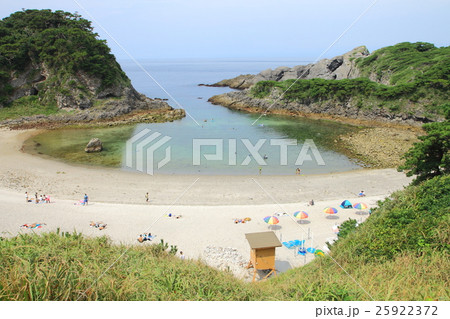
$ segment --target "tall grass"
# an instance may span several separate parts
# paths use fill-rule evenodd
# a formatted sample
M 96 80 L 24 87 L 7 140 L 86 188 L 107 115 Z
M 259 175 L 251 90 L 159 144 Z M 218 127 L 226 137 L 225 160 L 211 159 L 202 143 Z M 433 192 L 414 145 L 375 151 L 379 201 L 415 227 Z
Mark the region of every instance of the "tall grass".
M 213 269 L 200 263 L 181 260 L 166 252 L 158 249 L 156 245 L 133 247 L 106 272 L 108 268 L 128 247 L 117 245 L 112 245 L 106 237 L 94 238 L 86 238 L 76 233 L 45 233 L 41 235 L 21 235 L 17 237 L 0 241 L 0 300 L 250 300 L 259 299 L 261 295 L 260 289 L 239 281 L 230 274 Z

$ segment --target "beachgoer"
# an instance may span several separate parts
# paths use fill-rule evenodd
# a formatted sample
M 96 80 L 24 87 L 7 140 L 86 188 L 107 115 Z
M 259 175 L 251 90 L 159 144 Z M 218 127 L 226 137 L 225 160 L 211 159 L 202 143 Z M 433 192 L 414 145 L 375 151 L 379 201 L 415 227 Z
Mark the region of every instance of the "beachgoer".
M 262 168 L 260 167 L 259 167 L 259 172 L 260 176 L 262 172 Z
M 38 201 L 38 195 L 36 191 L 35 196 L 35 202 L 37 205 Z
M 185 256 L 181 250 L 180 252 L 180 258 L 181 260 L 185 260 Z
M 363 190 L 357 195 L 360 197 L 364 197 L 365 195 L 364 191 Z
M 29 199 L 28 201 L 28 194 L 26 191 L 25 194 L 26 201 L 28 204 Z
M 309 206 L 314 206 L 314 201 L 312 198 L 309 202 Z
M 88 205 L 88 195 L 86 194 L 85 193 L 84 198 L 83 205 Z
M 147 192 L 145 196 L 146 202 L 149 202 L 149 193 Z

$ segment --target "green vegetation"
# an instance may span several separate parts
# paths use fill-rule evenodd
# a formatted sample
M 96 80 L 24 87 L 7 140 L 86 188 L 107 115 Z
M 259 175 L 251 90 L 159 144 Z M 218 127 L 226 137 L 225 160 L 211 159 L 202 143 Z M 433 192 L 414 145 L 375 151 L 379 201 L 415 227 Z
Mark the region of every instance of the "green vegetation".
M 0 121 L 8 119 L 17 118 L 23 116 L 29 116 L 41 114 L 46 115 L 50 115 L 59 112 L 58 107 L 54 104 L 42 105 L 39 101 L 38 96 L 26 96 L 13 102 L 9 107 L 0 108 Z
M 450 104 L 448 103 L 442 106 L 442 108 L 446 114 L 446 120 L 442 122 L 431 123 L 423 125 L 423 128 L 427 134 L 423 136 L 419 136 L 420 142 L 414 144 L 412 148 L 403 156 L 405 163 L 398 169 L 407 171 L 407 176 L 417 175 L 415 183 L 431 178 L 435 176 L 446 175 L 450 174 Z
M 377 75 L 377 81 L 381 81 L 386 76 L 389 80 L 389 84 L 396 85 L 420 81 L 432 83 L 438 87 L 440 86 L 448 88 L 448 83 L 450 72 L 450 47 L 437 48 L 431 43 L 420 42 L 414 43 L 405 42 L 374 51 L 368 58 L 358 58 L 355 63 L 361 71 L 363 76 L 368 77 L 372 75 Z
M 177 248 L 166 243 L 128 247 L 112 245 L 106 237 L 96 238 L 85 238 L 79 234 L 57 233 L 45 233 L 41 235 L 21 235 L 14 238 L 0 240 L 0 300 L 95 300 L 372 300 L 448 300 L 450 296 L 448 281 L 450 265 L 449 255 L 450 239 L 448 230 L 450 225 L 450 175 L 437 177 L 393 194 L 390 199 L 382 201 L 366 222 L 356 227 L 354 221 L 347 221 L 347 230 L 331 248 L 331 256 L 318 257 L 306 266 L 290 270 L 266 281 L 255 284 L 245 283 L 236 279 L 229 273 L 216 270 L 194 261 L 181 260 L 173 255 Z M 105 274 L 101 275 L 126 249 L 128 251 Z
M 30 92 L 24 95 L 30 94 L 39 97 L 33 102 L 35 111 L 40 107 L 44 110 L 38 114 L 49 114 L 49 109 L 55 110 L 57 96 L 68 96 L 80 100 L 93 98 L 102 91 L 115 85 L 130 85 L 129 80 L 116 61 L 105 41 L 98 39 L 98 34 L 94 33 L 90 22 L 77 14 L 62 11 L 40 10 L 25 10 L 14 13 L 0 21 L 0 104 L 12 110 L 1 110 L 0 117 L 5 118 L 15 115 L 28 115 L 28 110 L 20 108 L 14 101 L 13 94 L 18 84 L 13 84 L 13 80 L 23 82 L 20 87 Z M 96 92 L 90 92 L 86 87 L 86 77 L 90 77 L 99 83 Z M 24 96 L 17 101 L 19 105 L 26 103 Z
M 229 274 L 205 266 L 197 262 L 186 262 L 165 251 L 165 244 L 129 248 L 121 245 L 112 245 L 106 237 L 88 239 L 77 233 L 47 233 L 40 235 L 21 235 L 15 238 L 0 240 L 0 300 L 175 300 L 250 300 L 259 298 L 258 290 L 234 278 Z M 117 259 L 115 265 L 101 277 L 102 273 Z M 126 251 L 122 258 L 117 258 Z
M 402 43 L 376 51 L 366 58 L 358 58 L 355 63 L 361 71 L 362 77 L 356 79 L 326 80 L 322 79 L 274 81 L 260 81 L 251 88 L 250 93 L 255 98 L 267 98 L 275 91 L 277 96 L 286 91 L 283 97 L 284 101 L 295 101 L 303 104 L 318 103 L 329 101 L 340 103 L 347 102 L 358 108 L 374 109 L 379 107 L 384 108 L 393 113 L 411 112 L 424 107 L 427 114 L 431 119 L 442 117 L 444 111 L 439 106 L 448 101 L 449 80 L 450 72 L 450 47 L 436 48 L 433 44 L 418 42 L 420 43 Z M 376 77 L 377 82 L 369 80 Z M 380 83 L 388 81 L 389 85 Z
M 447 255 L 450 247 L 449 237 L 450 221 L 450 176 L 439 176 L 416 186 L 410 186 L 405 190 L 392 194 L 392 199 L 385 199 L 366 222 L 357 227 L 357 231 L 352 232 L 344 238 L 337 241 L 333 256 L 338 259 L 344 259 L 363 264 L 373 262 L 383 262 L 394 259 L 398 254 L 407 253 L 416 256 L 430 255 L 435 252 Z

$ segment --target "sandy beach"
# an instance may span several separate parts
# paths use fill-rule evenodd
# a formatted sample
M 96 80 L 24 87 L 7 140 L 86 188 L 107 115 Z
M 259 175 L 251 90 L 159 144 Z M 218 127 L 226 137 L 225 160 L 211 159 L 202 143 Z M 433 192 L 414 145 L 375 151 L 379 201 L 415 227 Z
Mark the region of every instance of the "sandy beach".
M 243 265 L 247 263 L 250 252 L 244 233 L 270 230 L 269 226 L 263 221 L 263 217 L 277 213 L 287 213 L 273 229 L 281 241 L 306 239 L 306 247 L 323 248 L 325 241 L 337 238 L 332 228 L 350 218 L 363 221 L 369 214 L 353 209 L 340 209 L 339 205 L 345 198 L 355 203 L 362 200 L 356 196 L 363 189 L 367 195 L 362 201 L 372 207 L 376 207 L 376 202 L 410 183 L 410 179 L 393 169 L 365 170 L 317 175 L 295 176 L 199 176 L 149 175 L 126 172 L 119 169 L 77 166 L 21 152 L 22 143 L 38 131 L 33 130 L 21 131 L 11 131 L 1 128 L 0 177 L 0 236 L 13 236 L 19 233 L 52 231 L 58 228 L 64 231 L 77 231 L 89 236 L 107 235 L 116 243 L 146 245 L 152 242 L 137 243 L 138 234 L 149 232 L 157 236 L 153 243 L 161 239 L 183 251 L 188 258 L 203 260 L 213 266 L 224 269 L 228 268 L 240 278 L 249 278 L 248 272 Z M 293 249 L 282 247 L 277 249 L 277 270 L 282 271 L 302 265 L 313 258 L 313 254 L 307 254 L 306 258 L 296 255 Z M 49 195 L 53 203 L 47 204 L 26 203 L 24 191 Z M 291 216 L 297 210 L 305 210 L 309 215 L 307 223 L 301 224 Z M 20 229 L 20 225 L 34 222 L 47 224 L 42 228 L 34 230 Z M 330 219 L 321 211 L 327 206 L 339 207 L 339 212 Z M 90 221 L 102 221 L 108 225 L 106 229 L 101 231 L 88 225 Z M 84 193 L 89 194 L 90 202 L 88 206 L 73 205 L 83 198 Z M 251 222 L 235 224 L 233 219 L 251 217 Z M 145 203 L 145 192 L 150 193 L 150 202 Z M 315 206 L 307 206 L 307 202 L 313 198 Z M 181 215 L 179 219 L 166 216 L 170 214 Z

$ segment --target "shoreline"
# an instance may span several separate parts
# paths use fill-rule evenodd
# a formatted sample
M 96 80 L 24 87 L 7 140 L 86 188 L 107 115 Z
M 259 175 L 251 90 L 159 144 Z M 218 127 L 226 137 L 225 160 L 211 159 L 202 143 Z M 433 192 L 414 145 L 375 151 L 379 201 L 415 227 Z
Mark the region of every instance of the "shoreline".
M 401 124 L 397 122 L 393 122 L 377 120 L 372 120 L 360 119 L 324 113 L 318 113 L 297 111 L 293 111 L 277 108 L 271 108 L 264 111 L 259 107 L 251 106 L 240 103 L 240 101 L 232 101 L 226 94 L 216 95 L 208 99 L 208 102 L 214 105 L 219 105 L 229 109 L 252 114 L 269 114 L 289 116 L 299 118 L 306 118 L 316 120 L 327 120 L 341 123 L 355 126 L 374 127 L 382 127 L 399 129 L 422 133 L 423 131 L 421 127 L 422 123 L 417 123 L 417 125 Z M 242 93 L 242 90 L 237 91 Z
M 0 129 L 4 128 L 8 128 L 12 130 L 23 130 L 36 129 L 47 130 L 67 128 L 96 128 L 117 126 L 141 123 L 154 123 L 171 122 L 182 119 L 186 116 L 184 109 L 172 109 L 138 110 L 132 111 L 126 114 L 116 116 L 111 118 L 97 119 L 85 121 L 58 118 L 58 115 L 33 118 L 35 117 L 28 118 L 24 117 L 0 122 Z M 60 114 L 59 116 L 65 117 Z
M 267 194 L 257 186 L 256 181 L 260 182 L 263 187 L 267 186 L 269 191 L 273 191 L 279 194 L 277 200 L 286 203 L 307 202 L 312 199 L 316 200 L 345 197 L 354 197 L 362 188 L 374 195 L 387 194 L 409 183 L 410 179 L 392 169 L 364 169 L 345 172 L 313 175 L 216 175 L 150 175 L 124 171 L 118 168 L 92 167 L 71 164 L 21 152 L 22 143 L 34 134 L 38 134 L 40 130 L 10 131 L 2 129 L 0 133 L 0 140 L 4 146 L 0 159 L 3 164 L 0 168 L 2 175 L 0 179 L 0 188 L 9 189 L 20 192 L 41 192 L 65 199 L 76 199 L 80 194 L 89 193 L 96 201 L 112 203 L 143 203 L 144 193 L 149 192 L 151 204 L 172 204 L 168 194 L 183 190 L 199 178 L 191 190 L 192 196 L 187 199 L 182 199 L 179 204 L 219 205 L 223 203 L 244 204 L 265 204 L 273 202 Z M 391 187 L 385 188 L 383 175 L 390 180 Z M 336 180 L 345 185 L 337 187 Z

